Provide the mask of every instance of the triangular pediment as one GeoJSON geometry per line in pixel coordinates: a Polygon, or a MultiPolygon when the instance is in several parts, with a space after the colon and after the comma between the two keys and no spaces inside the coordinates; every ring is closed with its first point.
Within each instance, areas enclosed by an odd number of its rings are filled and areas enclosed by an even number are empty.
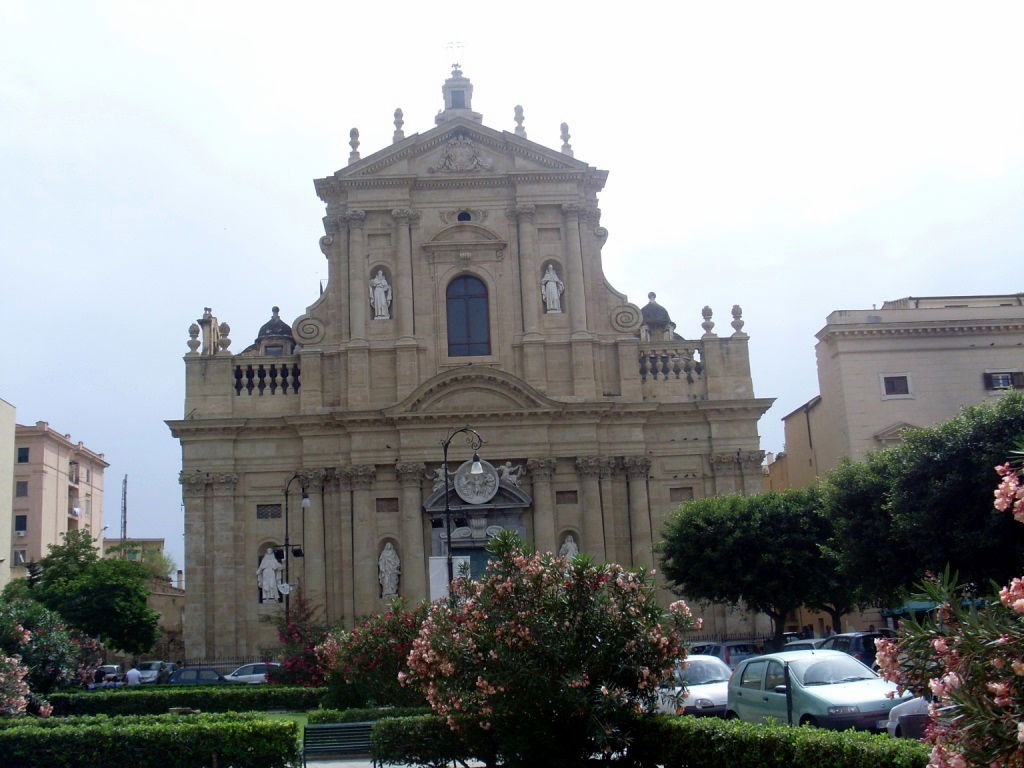
{"type": "Polygon", "coordinates": [[[902,438],[902,433],[907,429],[913,429],[917,426],[906,422],[898,422],[875,433],[874,436],[875,440],[884,445],[899,442],[902,438]]]}
{"type": "Polygon", "coordinates": [[[364,158],[335,173],[334,179],[353,179],[384,176],[465,176],[528,172],[557,172],[594,170],[584,162],[506,131],[497,131],[469,120],[456,119],[421,134],[416,134],[364,158]]]}
{"type": "Polygon", "coordinates": [[[518,412],[549,412],[562,409],[564,405],[548,398],[514,375],[494,368],[472,368],[468,366],[442,373],[423,383],[401,402],[385,411],[390,416],[399,416],[405,414],[433,414],[452,413],[461,415],[518,412]]]}

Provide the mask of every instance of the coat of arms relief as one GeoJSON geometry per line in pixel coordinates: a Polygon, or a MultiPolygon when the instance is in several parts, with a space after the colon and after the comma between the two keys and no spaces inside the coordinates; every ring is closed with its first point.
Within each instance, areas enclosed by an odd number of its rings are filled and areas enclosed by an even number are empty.
{"type": "Polygon", "coordinates": [[[440,172],[445,173],[461,173],[492,169],[492,163],[483,157],[474,143],[467,136],[457,136],[449,141],[443,149],[440,161],[437,165],[429,167],[428,171],[432,173],[440,172]]]}

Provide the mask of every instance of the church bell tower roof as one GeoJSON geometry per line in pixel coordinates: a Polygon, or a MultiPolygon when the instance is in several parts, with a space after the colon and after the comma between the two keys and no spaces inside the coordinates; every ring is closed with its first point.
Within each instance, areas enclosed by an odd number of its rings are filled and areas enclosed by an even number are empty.
{"type": "Polygon", "coordinates": [[[439,125],[454,118],[464,118],[472,120],[478,123],[482,123],[482,115],[472,111],[471,104],[473,89],[471,81],[463,75],[458,63],[454,63],[451,75],[442,86],[442,92],[444,99],[444,109],[438,112],[434,122],[439,125]]]}

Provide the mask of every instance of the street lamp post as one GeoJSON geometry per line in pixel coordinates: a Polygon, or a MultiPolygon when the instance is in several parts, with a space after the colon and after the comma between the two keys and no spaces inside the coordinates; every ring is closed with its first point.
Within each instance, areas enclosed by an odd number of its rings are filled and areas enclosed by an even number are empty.
{"type": "Polygon", "coordinates": [[[452,541],[451,514],[449,493],[448,450],[453,439],[460,434],[465,434],[467,444],[473,452],[473,462],[470,470],[470,474],[483,474],[483,469],[478,451],[486,441],[477,432],[467,425],[460,428],[451,430],[441,442],[443,453],[442,469],[444,478],[445,497],[445,518],[447,561],[447,573],[449,589],[454,579],[452,549],[452,541]]]}
{"type": "Polygon", "coordinates": [[[284,517],[285,523],[284,546],[284,589],[280,591],[284,593],[286,624],[290,622],[290,593],[291,589],[290,574],[290,556],[303,557],[304,553],[301,544],[292,550],[289,535],[289,493],[291,485],[296,480],[300,481],[301,497],[300,505],[304,519],[305,510],[311,507],[311,503],[305,481],[299,474],[295,473],[288,481],[284,489],[285,512],[284,517]]]}

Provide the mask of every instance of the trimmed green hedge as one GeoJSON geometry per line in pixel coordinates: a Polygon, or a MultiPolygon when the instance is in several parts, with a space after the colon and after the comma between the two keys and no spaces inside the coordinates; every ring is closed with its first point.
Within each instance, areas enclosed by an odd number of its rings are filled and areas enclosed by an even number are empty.
{"type": "MultiPolygon", "coordinates": [[[[854,731],[833,731],[781,725],[765,725],[687,716],[649,716],[638,721],[627,761],[640,766],[662,765],[666,768],[735,768],[741,766],[792,768],[924,768],[928,761],[928,750],[919,742],[854,731]]],[[[490,737],[470,720],[463,719],[461,732],[457,736],[440,717],[432,716],[381,720],[374,724],[371,749],[375,758],[385,763],[428,766],[455,760],[478,760],[490,765],[496,764],[490,737]]]]}
{"type": "Polygon", "coordinates": [[[80,766],[95,768],[203,768],[215,764],[220,768],[286,768],[299,760],[297,723],[293,721],[247,718],[194,717],[189,721],[146,723],[140,722],[115,724],[112,719],[104,723],[59,725],[55,727],[39,727],[36,721],[0,729],[0,751],[4,768],[76,768],[80,766]]]}
{"type": "Polygon", "coordinates": [[[376,721],[383,718],[406,718],[430,713],[430,709],[425,707],[420,708],[412,707],[389,707],[385,708],[347,709],[342,710],[332,709],[322,709],[312,710],[307,713],[309,724],[359,722],[365,722],[376,721]]]}
{"type": "Polygon", "coordinates": [[[44,729],[59,727],[91,725],[110,725],[117,727],[124,725],[156,725],[170,723],[219,722],[267,719],[266,714],[261,712],[228,712],[222,713],[129,715],[78,715],[42,718],[26,716],[14,718],[0,718],[0,730],[15,727],[34,727],[44,729]]]}
{"type": "Polygon", "coordinates": [[[54,706],[54,715],[124,714],[162,714],[175,707],[186,707],[209,712],[282,710],[303,711],[317,708],[325,695],[326,689],[300,686],[246,685],[189,686],[173,686],[125,688],[86,692],[59,692],[48,695],[48,701],[54,706]]]}

